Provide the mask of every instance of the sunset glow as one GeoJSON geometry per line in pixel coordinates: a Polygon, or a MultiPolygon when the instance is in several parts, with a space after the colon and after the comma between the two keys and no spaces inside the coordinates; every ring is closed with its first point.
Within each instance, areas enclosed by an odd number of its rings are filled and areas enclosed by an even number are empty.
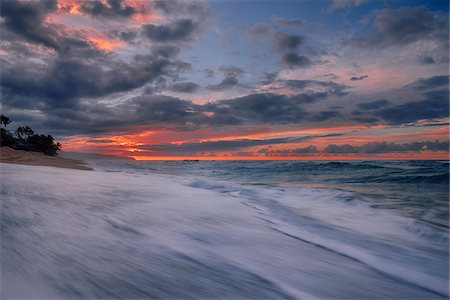
{"type": "Polygon", "coordinates": [[[1,18],[7,34],[2,41],[2,110],[17,122],[50,132],[62,142],[64,151],[88,152],[132,157],[136,159],[312,159],[447,159],[449,138],[448,95],[448,4],[435,2],[428,4],[404,1],[388,3],[373,1],[325,1],[269,2],[249,1],[242,3],[227,1],[198,2],[190,1],[149,1],[145,0],[101,1],[60,0],[53,1],[21,2],[7,7],[1,18]],[[27,5],[31,17],[17,20],[23,5],[27,5]],[[20,22],[31,25],[28,30],[15,26],[20,22]]]}

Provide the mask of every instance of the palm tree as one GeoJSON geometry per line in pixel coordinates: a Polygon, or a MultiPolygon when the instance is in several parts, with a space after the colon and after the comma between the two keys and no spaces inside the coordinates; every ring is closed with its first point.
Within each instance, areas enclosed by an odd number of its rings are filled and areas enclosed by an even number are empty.
{"type": "Polygon", "coordinates": [[[18,127],[15,132],[15,134],[19,139],[23,141],[24,140],[25,132],[24,127],[18,127]]]}
{"type": "Polygon", "coordinates": [[[23,127],[23,134],[27,136],[28,137],[33,135],[34,133],[34,132],[31,128],[30,126],[27,126],[23,127]]]}
{"type": "Polygon", "coordinates": [[[0,117],[0,124],[3,124],[6,129],[6,127],[7,125],[11,123],[11,122],[10,118],[9,118],[2,114],[0,117]]]}

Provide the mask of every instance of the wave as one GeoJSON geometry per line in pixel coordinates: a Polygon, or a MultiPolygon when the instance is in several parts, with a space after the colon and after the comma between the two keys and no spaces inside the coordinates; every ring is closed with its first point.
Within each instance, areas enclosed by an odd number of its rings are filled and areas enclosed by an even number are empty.
{"type": "Polygon", "coordinates": [[[438,270],[440,262],[434,258],[434,246],[430,246],[430,251],[421,251],[411,252],[408,247],[422,248],[424,243],[434,242],[438,248],[446,247],[448,243],[448,231],[425,223],[375,210],[365,204],[364,198],[353,193],[339,190],[300,188],[282,189],[249,187],[196,179],[190,182],[188,186],[212,190],[221,193],[229,193],[235,197],[246,199],[245,204],[254,209],[259,214],[259,218],[267,222],[272,229],[286,235],[303,241],[359,262],[387,277],[413,285],[443,297],[448,297],[448,283],[446,279],[429,274],[424,265],[438,270]]]}
{"type": "MultiPolygon", "coordinates": [[[[444,290],[448,277],[448,245],[441,239],[432,240],[430,233],[414,232],[418,225],[410,223],[411,219],[370,208],[370,200],[358,194],[335,189],[262,186],[251,186],[208,179],[167,175],[146,175],[126,169],[122,173],[72,170],[29,166],[1,165],[6,175],[1,182],[2,209],[0,214],[2,225],[2,297],[27,298],[22,286],[29,288],[30,293],[45,298],[250,298],[254,299],[299,298],[433,298],[446,297],[444,290]]],[[[430,219],[442,212],[437,208],[427,212],[430,219]]]]}

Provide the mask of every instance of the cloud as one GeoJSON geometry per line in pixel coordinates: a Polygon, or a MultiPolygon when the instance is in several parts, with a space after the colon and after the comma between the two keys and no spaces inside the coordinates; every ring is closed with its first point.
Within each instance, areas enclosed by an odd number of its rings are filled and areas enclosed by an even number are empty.
{"type": "Polygon", "coordinates": [[[214,151],[236,151],[245,148],[257,146],[280,144],[284,144],[307,141],[307,140],[332,136],[337,136],[337,134],[333,134],[331,135],[314,135],[295,138],[286,138],[264,139],[247,139],[227,140],[217,141],[195,142],[190,142],[179,144],[167,144],[145,145],[140,146],[137,148],[144,150],[158,151],[168,155],[179,154],[191,154],[214,151]]]}
{"type": "Polygon", "coordinates": [[[404,87],[406,88],[412,88],[416,90],[425,90],[443,87],[448,87],[449,83],[449,75],[438,75],[440,76],[435,76],[427,78],[421,78],[412,83],[409,84],[404,87]]]}
{"type": "Polygon", "coordinates": [[[105,3],[98,1],[85,1],[81,3],[79,10],[86,14],[90,15],[94,17],[113,18],[119,17],[120,18],[128,18],[134,15],[136,11],[134,7],[128,5],[120,0],[107,0],[107,2],[105,3]]]}
{"type": "Polygon", "coordinates": [[[381,108],[387,106],[391,104],[388,100],[384,99],[378,99],[380,100],[371,101],[373,102],[361,103],[357,104],[357,106],[361,109],[368,110],[372,110],[381,108]]]}
{"type": "MultiPolygon", "coordinates": [[[[178,82],[181,73],[187,70],[192,66],[176,57],[187,46],[187,42],[199,32],[199,26],[207,17],[203,4],[188,2],[173,2],[164,24],[156,27],[142,27],[149,29],[149,36],[159,42],[145,45],[144,54],[137,54],[133,49],[125,55],[98,48],[93,36],[99,35],[103,39],[118,39],[143,45],[143,41],[138,38],[139,27],[129,27],[124,21],[123,28],[111,30],[103,33],[97,32],[95,27],[80,29],[76,27],[72,28],[55,22],[61,15],[65,17],[69,8],[64,5],[59,12],[55,1],[3,1],[1,12],[3,21],[2,36],[9,43],[2,43],[2,50],[8,52],[8,58],[0,60],[1,76],[2,110],[24,110],[17,116],[27,120],[30,110],[41,116],[36,126],[41,126],[62,132],[74,132],[79,128],[80,132],[96,132],[107,131],[115,127],[113,119],[124,117],[114,104],[96,103],[106,97],[113,97],[119,93],[132,93],[128,97],[136,96],[136,88],[154,92],[161,89],[168,82],[178,82]],[[176,11],[170,10],[176,6],[176,11]]],[[[126,18],[131,11],[126,5],[134,5],[135,2],[110,1],[104,2],[81,2],[80,12],[91,15],[98,14],[102,24],[106,24],[104,18],[115,18],[115,14],[121,14],[126,18]]],[[[176,83],[171,86],[175,91],[194,92],[196,88],[193,83],[176,83]]],[[[132,115],[127,122],[115,122],[119,124],[137,124],[140,116],[131,110],[132,115]]],[[[134,12],[139,13],[139,8],[134,7],[134,12]]],[[[123,113],[130,110],[122,108],[123,113]]],[[[159,5],[157,9],[163,10],[159,5]]]]}
{"type": "Polygon", "coordinates": [[[262,74],[260,83],[264,85],[269,84],[275,82],[278,76],[278,72],[266,72],[262,74]]]}
{"type": "Polygon", "coordinates": [[[273,17],[273,22],[278,25],[281,26],[285,26],[303,28],[312,28],[316,27],[316,25],[311,23],[309,23],[297,18],[293,19],[289,19],[281,17],[273,17]]]}
{"type": "MultiPolygon", "coordinates": [[[[280,61],[281,65],[290,68],[304,68],[309,67],[314,64],[305,54],[314,55],[320,52],[317,49],[306,44],[307,39],[306,36],[295,34],[288,34],[280,31],[276,31],[264,23],[257,23],[246,30],[246,35],[255,38],[266,41],[269,36],[275,49],[280,55],[280,61]]],[[[274,19],[283,22],[294,22],[296,20],[274,19]]]]}
{"type": "Polygon", "coordinates": [[[161,25],[147,24],[142,26],[143,34],[148,38],[153,41],[158,42],[176,42],[190,40],[193,36],[197,28],[197,26],[192,19],[182,19],[166,25],[161,25]]]}
{"type": "Polygon", "coordinates": [[[180,83],[175,83],[170,86],[169,85],[169,90],[176,92],[183,93],[192,93],[196,92],[199,88],[199,85],[195,83],[191,82],[178,82],[180,83]]]}
{"type": "Polygon", "coordinates": [[[351,81],[359,81],[364,79],[368,77],[368,75],[364,75],[360,76],[355,76],[350,78],[351,81]]]}
{"type": "Polygon", "coordinates": [[[288,149],[271,150],[267,148],[260,149],[257,153],[267,153],[271,154],[284,155],[289,156],[287,155],[306,154],[313,154],[318,153],[320,152],[317,146],[311,145],[309,146],[300,148],[288,149]]]}
{"type": "Polygon", "coordinates": [[[0,12],[4,21],[2,25],[8,30],[9,30],[18,36],[33,43],[41,44],[47,47],[55,49],[59,49],[57,32],[55,28],[47,25],[44,21],[46,16],[50,13],[54,12],[57,8],[55,0],[45,0],[41,1],[24,2],[16,1],[3,1],[0,12]]]}
{"type": "Polygon", "coordinates": [[[328,8],[328,12],[332,12],[339,9],[342,9],[353,6],[359,6],[368,1],[366,0],[333,0],[328,8]]]}
{"type": "Polygon", "coordinates": [[[424,142],[418,142],[399,144],[390,142],[372,142],[359,146],[349,145],[351,144],[339,145],[331,144],[327,146],[324,150],[325,153],[331,153],[335,154],[342,153],[364,153],[368,154],[373,153],[382,153],[405,152],[435,151],[449,151],[449,141],[426,141],[424,142]]]}
{"type": "Polygon", "coordinates": [[[429,65],[434,64],[436,63],[433,57],[429,56],[423,56],[422,58],[421,56],[419,60],[420,64],[425,65],[429,65]]]}
{"type": "Polygon", "coordinates": [[[281,51],[289,51],[298,50],[301,46],[305,44],[305,37],[300,35],[290,34],[286,34],[279,32],[276,35],[276,44],[277,48],[281,51]]]}
{"type": "Polygon", "coordinates": [[[203,70],[206,77],[209,78],[210,78],[214,77],[215,73],[213,70],[209,69],[205,69],[203,70]]]}
{"type": "Polygon", "coordinates": [[[440,118],[449,116],[449,97],[448,90],[438,90],[436,91],[430,91],[423,94],[424,98],[418,101],[411,101],[398,105],[392,105],[378,110],[374,112],[374,116],[381,118],[387,121],[391,124],[400,124],[413,122],[424,119],[440,118]]]}
{"type": "Polygon", "coordinates": [[[180,68],[176,61],[171,61],[163,57],[148,55],[136,55],[130,64],[114,61],[106,60],[95,62],[79,59],[55,59],[49,62],[48,66],[37,65],[33,66],[18,63],[4,68],[1,85],[7,98],[6,103],[17,106],[17,102],[22,103],[30,108],[73,107],[77,105],[81,97],[97,97],[119,92],[129,91],[157,79],[177,72],[180,68]],[[34,101],[29,100],[34,97],[34,101]]]}
{"type": "Polygon", "coordinates": [[[403,7],[395,9],[388,9],[378,10],[373,13],[375,20],[375,27],[373,31],[363,36],[353,36],[348,42],[350,45],[361,48],[382,48],[390,46],[400,46],[410,44],[420,40],[432,40],[444,43],[448,46],[448,17],[443,17],[425,7],[403,7]]]}
{"type": "Polygon", "coordinates": [[[245,34],[250,37],[264,37],[273,33],[273,31],[267,24],[263,23],[257,23],[253,25],[246,30],[245,29],[245,34]]]}
{"type": "Polygon", "coordinates": [[[278,124],[296,123],[305,119],[306,114],[301,106],[302,99],[300,97],[296,98],[283,95],[269,94],[254,94],[233,99],[220,101],[210,108],[218,116],[232,118],[236,119],[240,123],[244,123],[255,124],[259,123],[278,124]]]}
{"type": "Polygon", "coordinates": [[[245,74],[244,70],[238,67],[234,66],[222,66],[219,68],[220,72],[224,75],[224,77],[221,82],[215,85],[210,85],[209,84],[208,89],[215,91],[221,91],[230,89],[235,87],[240,86],[239,81],[240,78],[245,74]]]}
{"type": "Polygon", "coordinates": [[[92,143],[112,143],[116,141],[109,139],[90,139],[92,140],[87,140],[87,142],[92,143]]]}
{"type": "Polygon", "coordinates": [[[290,68],[294,68],[303,67],[305,68],[311,66],[312,64],[311,60],[308,57],[300,55],[296,53],[287,53],[282,56],[281,61],[282,64],[290,68]]]}
{"type": "Polygon", "coordinates": [[[215,85],[210,85],[209,84],[208,89],[215,91],[221,91],[230,89],[235,87],[239,85],[239,80],[234,76],[230,76],[223,78],[221,82],[215,85]]]}
{"type": "Polygon", "coordinates": [[[286,87],[293,88],[300,90],[307,88],[321,89],[327,92],[327,94],[332,95],[342,96],[348,94],[347,90],[349,86],[331,81],[307,80],[284,80],[279,83],[283,83],[286,87]]]}
{"type": "Polygon", "coordinates": [[[316,114],[311,117],[311,120],[318,122],[321,122],[341,115],[340,114],[338,111],[326,110],[328,111],[323,111],[316,114]]]}

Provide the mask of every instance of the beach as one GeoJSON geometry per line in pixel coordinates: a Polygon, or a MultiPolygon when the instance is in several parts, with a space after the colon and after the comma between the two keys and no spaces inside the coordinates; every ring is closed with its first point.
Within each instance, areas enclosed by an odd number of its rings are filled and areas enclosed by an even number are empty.
{"type": "MultiPolygon", "coordinates": [[[[2,299],[24,298],[57,299],[187,298],[294,299],[328,299],[333,298],[372,299],[444,299],[448,297],[448,235],[417,226],[413,218],[393,214],[383,209],[373,209],[360,194],[334,189],[237,183],[210,176],[192,175],[193,170],[211,169],[211,162],[125,162],[90,162],[96,171],[2,163],[1,200],[2,299]],[[177,170],[177,175],[161,172],[163,166],[177,170]]],[[[223,162],[222,171],[238,168],[240,173],[259,167],[258,174],[269,166],[272,173],[279,166],[299,169],[298,164],[223,162]]],[[[336,166],[315,164],[315,169],[336,166]]],[[[345,166],[339,165],[342,174],[345,166]]]]}
{"type": "Polygon", "coordinates": [[[49,156],[42,154],[44,153],[19,150],[15,150],[9,147],[0,147],[0,162],[3,163],[17,164],[39,166],[50,166],[54,167],[74,169],[85,170],[91,170],[93,169],[86,165],[83,161],[55,156],[49,156]]]}

